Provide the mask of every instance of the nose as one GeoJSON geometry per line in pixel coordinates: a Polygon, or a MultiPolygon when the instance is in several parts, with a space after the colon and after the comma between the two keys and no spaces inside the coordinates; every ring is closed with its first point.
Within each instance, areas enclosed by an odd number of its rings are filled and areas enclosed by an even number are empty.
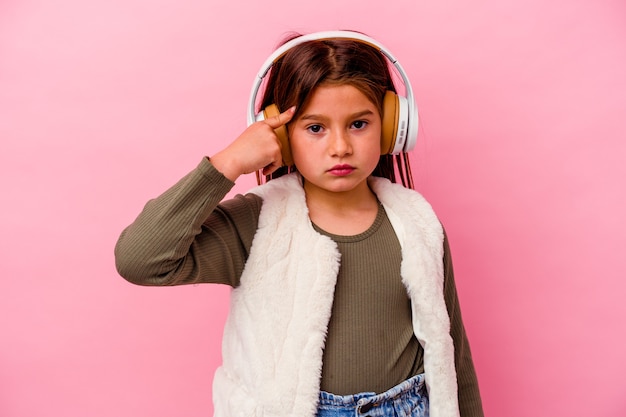
{"type": "Polygon", "coordinates": [[[329,151],[332,156],[337,156],[341,157],[352,153],[352,148],[350,140],[348,133],[343,130],[339,130],[331,132],[329,139],[329,151]]]}

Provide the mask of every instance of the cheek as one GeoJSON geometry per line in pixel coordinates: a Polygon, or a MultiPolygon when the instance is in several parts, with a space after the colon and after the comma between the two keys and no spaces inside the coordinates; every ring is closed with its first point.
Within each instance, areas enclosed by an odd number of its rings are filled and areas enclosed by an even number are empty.
{"type": "Polygon", "coordinates": [[[380,146],[378,143],[376,146],[372,148],[371,152],[369,154],[369,164],[372,168],[372,171],[378,164],[381,156],[380,151],[380,146]]]}
{"type": "Polygon", "coordinates": [[[304,167],[311,158],[315,152],[314,146],[306,143],[300,138],[296,135],[293,135],[293,132],[289,132],[289,145],[294,164],[298,167],[304,167]]]}
{"type": "Polygon", "coordinates": [[[368,142],[370,151],[376,153],[380,156],[381,144],[382,139],[381,136],[382,134],[380,128],[374,130],[371,134],[370,139],[368,142]]]}
{"type": "Polygon", "coordinates": [[[288,134],[289,141],[289,145],[291,149],[292,153],[301,153],[303,150],[304,146],[301,139],[298,135],[293,133],[291,130],[288,134]]]}
{"type": "Polygon", "coordinates": [[[381,153],[381,140],[380,133],[376,134],[378,135],[373,135],[372,139],[369,144],[368,149],[368,154],[370,163],[372,167],[372,170],[377,166],[380,159],[381,153]]]}

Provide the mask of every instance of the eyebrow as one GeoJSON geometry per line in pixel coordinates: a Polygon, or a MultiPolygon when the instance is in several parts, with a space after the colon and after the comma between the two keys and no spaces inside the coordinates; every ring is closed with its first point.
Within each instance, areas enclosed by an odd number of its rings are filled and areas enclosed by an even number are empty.
{"type": "MultiPolygon", "coordinates": [[[[318,114],[304,114],[298,119],[303,120],[318,120],[322,119],[323,120],[327,118],[326,116],[318,114]]],[[[367,110],[360,111],[350,115],[349,118],[352,119],[356,119],[365,116],[375,115],[374,114],[371,110],[367,109],[367,110]]]]}

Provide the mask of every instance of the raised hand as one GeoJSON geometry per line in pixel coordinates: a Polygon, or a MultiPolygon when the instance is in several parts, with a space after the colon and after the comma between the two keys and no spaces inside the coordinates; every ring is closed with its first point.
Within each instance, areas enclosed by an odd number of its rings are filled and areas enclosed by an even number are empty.
{"type": "Polygon", "coordinates": [[[262,169],[265,176],[270,174],[283,165],[280,142],[274,130],[288,123],[295,113],[295,106],[276,116],[252,124],[228,146],[210,158],[213,165],[225,176],[234,182],[240,175],[250,173],[262,169]]]}

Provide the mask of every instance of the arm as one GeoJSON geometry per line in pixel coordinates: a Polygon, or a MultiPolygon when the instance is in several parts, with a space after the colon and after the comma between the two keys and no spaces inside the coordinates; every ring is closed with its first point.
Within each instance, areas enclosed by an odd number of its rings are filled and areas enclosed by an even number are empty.
{"type": "Polygon", "coordinates": [[[218,206],[219,202],[233,186],[235,180],[241,175],[261,169],[267,176],[282,165],[280,142],[274,130],[289,122],[296,108],[292,108],[276,116],[252,124],[227,147],[213,156],[210,162],[205,157],[197,168],[156,199],[149,201],[140,215],[120,236],[115,249],[116,265],[119,273],[130,282],[142,285],[173,285],[202,282],[225,283],[237,287],[257,225],[260,203],[258,197],[248,196],[239,196],[218,206]]]}
{"type": "Polygon", "coordinates": [[[459,399],[460,415],[463,417],[483,417],[482,403],[477,379],[471,353],[470,347],[463,323],[458,296],[456,289],[451,255],[447,235],[444,240],[444,268],[445,272],[444,285],[444,295],[451,323],[451,335],[453,339],[455,351],[455,364],[457,373],[458,395],[459,399]]]}
{"type": "Polygon", "coordinates": [[[261,202],[257,196],[240,196],[219,204],[234,183],[218,172],[207,158],[203,158],[198,167],[157,198],[148,202],[136,220],[122,232],[115,248],[116,265],[119,273],[130,282],[141,285],[173,285],[206,282],[227,284],[237,286],[256,228],[261,202]]]}

